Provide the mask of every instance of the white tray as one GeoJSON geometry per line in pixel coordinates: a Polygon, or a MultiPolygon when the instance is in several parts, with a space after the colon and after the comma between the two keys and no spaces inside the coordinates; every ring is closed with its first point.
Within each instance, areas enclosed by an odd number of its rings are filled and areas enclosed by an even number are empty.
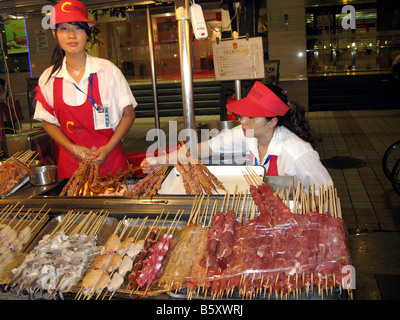
{"type": "MultiPolygon", "coordinates": [[[[243,173],[250,174],[246,168],[248,166],[230,166],[220,165],[218,166],[207,166],[211,173],[215,175],[219,179],[230,194],[234,194],[237,185],[237,192],[248,193],[249,185],[246,180],[243,173]]],[[[165,179],[158,193],[160,195],[186,195],[181,175],[178,172],[174,166],[165,179]]],[[[261,178],[265,176],[265,168],[262,166],[250,166],[256,173],[261,178]]],[[[218,189],[219,193],[214,191],[213,194],[219,194],[224,195],[225,191],[218,189]]]]}

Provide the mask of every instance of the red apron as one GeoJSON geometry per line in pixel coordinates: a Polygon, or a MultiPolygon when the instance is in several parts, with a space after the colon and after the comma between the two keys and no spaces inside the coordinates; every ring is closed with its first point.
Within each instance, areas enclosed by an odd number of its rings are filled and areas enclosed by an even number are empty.
{"type": "MultiPolygon", "coordinates": [[[[89,97],[81,106],[70,106],[65,103],[63,99],[63,78],[56,77],[54,83],[53,96],[54,94],[54,112],[60,124],[60,127],[64,134],[75,144],[84,146],[91,149],[94,146],[98,148],[106,144],[114,133],[113,129],[94,130],[93,107],[89,97]]],[[[116,175],[119,168],[128,168],[128,163],[122,148],[122,142],[120,142],[108,156],[104,164],[100,166],[99,171],[100,176],[103,177],[110,172],[116,175]]],[[[58,169],[58,176],[61,178],[70,178],[74,172],[78,169],[79,163],[71,154],[70,152],[61,146],[59,146],[58,169]]],[[[99,91],[97,74],[93,74],[92,95],[97,104],[101,106],[101,100],[99,91]]]]}

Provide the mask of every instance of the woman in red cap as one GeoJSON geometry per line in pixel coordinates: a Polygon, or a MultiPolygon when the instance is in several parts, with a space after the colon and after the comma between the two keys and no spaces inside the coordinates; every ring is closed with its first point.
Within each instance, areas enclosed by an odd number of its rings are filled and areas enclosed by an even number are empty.
{"type": "Polygon", "coordinates": [[[134,122],[136,102],[129,86],[121,71],[110,61],[88,55],[85,49],[87,43],[90,38],[90,28],[96,24],[89,20],[86,8],[80,1],[74,0],[57,2],[51,13],[51,28],[56,41],[56,47],[54,51],[51,66],[44,71],[39,80],[39,85],[36,89],[37,101],[34,119],[42,121],[44,129],[56,143],[59,149],[57,164],[59,178],[69,178],[76,170],[80,162],[88,155],[100,164],[100,175],[104,176],[109,172],[116,174],[119,168],[125,168],[129,165],[122,149],[122,140],[134,122]]]}
{"type": "MultiPolygon", "coordinates": [[[[321,183],[326,186],[334,184],[328,172],[321,162],[318,153],[315,149],[317,142],[305,118],[305,113],[302,107],[292,102],[288,102],[285,92],[281,88],[271,85],[266,86],[257,80],[245,98],[228,103],[227,108],[234,113],[241,116],[241,125],[222,132],[209,140],[199,143],[197,152],[203,159],[222,154],[250,154],[250,165],[264,165],[268,176],[296,176],[304,186],[314,183],[317,195],[321,183]]],[[[166,163],[165,155],[155,158],[147,158],[141,164],[144,172],[151,172],[158,168],[160,164],[166,163]]],[[[170,159],[181,158],[180,154],[175,152],[169,155],[170,159]]]]}

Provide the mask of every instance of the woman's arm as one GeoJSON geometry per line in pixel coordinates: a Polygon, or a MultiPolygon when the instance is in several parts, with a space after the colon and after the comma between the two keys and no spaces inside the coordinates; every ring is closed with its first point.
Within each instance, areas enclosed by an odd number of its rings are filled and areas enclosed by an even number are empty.
{"type": "Polygon", "coordinates": [[[100,164],[100,165],[104,163],[107,157],[118,144],[125,136],[128,132],[132,125],[135,119],[135,109],[130,105],[124,108],[121,120],[116,129],[114,133],[108,142],[108,143],[101,147],[94,153],[93,157],[95,161],[100,164]]]}
{"type": "MultiPolygon", "coordinates": [[[[181,147],[177,150],[170,152],[168,156],[164,155],[158,157],[154,157],[146,158],[142,161],[140,165],[144,173],[149,174],[155,172],[160,169],[163,165],[168,164],[172,164],[177,162],[177,159],[179,159],[185,155],[186,149],[181,147]]],[[[197,144],[197,154],[200,159],[202,158],[209,157],[212,153],[212,149],[210,148],[207,140],[197,144]]]]}

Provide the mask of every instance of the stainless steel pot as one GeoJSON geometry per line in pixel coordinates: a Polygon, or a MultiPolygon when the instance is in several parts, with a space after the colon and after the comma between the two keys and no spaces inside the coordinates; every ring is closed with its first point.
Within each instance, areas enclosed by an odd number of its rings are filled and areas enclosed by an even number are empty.
{"type": "Polygon", "coordinates": [[[35,186],[42,186],[52,184],[56,182],[57,182],[58,178],[57,171],[57,166],[55,165],[48,165],[44,166],[41,166],[30,168],[34,171],[29,173],[30,182],[35,186]]]}

